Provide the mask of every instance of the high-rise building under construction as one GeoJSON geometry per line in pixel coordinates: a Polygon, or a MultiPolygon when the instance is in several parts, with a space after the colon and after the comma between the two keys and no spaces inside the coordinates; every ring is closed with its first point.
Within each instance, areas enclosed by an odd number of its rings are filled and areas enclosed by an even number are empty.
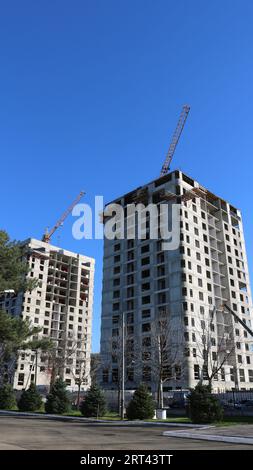
{"type": "Polygon", "coordinates": [[[211,382],[214,390],[253,389],[253,366],[252,339],[242,325],[253,326],[252,301],[241,214],[239,210],[180,171],[173,171],[113,201],[124,208],[124,219],[127,223],[127,205],[139,202],[145,207],[152,202],[160,211],[161,204],[167,204],[169,220],[172,216],[171,206],[179,203],[180,217],[179,247],[165,250],[159,233],[156,239],[150,237],[150,217],[145,223],[147,237],[139,240],[135,231],[135,238],[109,239],[105,237],[104,244],[101,343],[102,381],[104,386],[117,387],[121,379],[122,363],[122,335],[124,343],[125,386],[130,389],[144,381],[155,391],[157,386],[156,372],[162,364],[162,376],[164,389],[193,387],[201,380],[205,383],[211,382]],[[167,335],[166,328],[174,332],[167,341],[168,352],[162,359],[161,337],[167,335]],[[158,334],[154,325],[161,324],[162,319],[164,331],[158,334]],[[234,317],[223,305],[228,305],[239,318],[234,317]],[[173,342],[173,360],[169,343],[173,342]],[[157,355],[154,338],[158,347],[157,355]]]}
{"type": "Polygon", "coordinates": [[[39,327],[38,339],[45,338],[51,338],[53,347],[50,353],[41,349],[20,351],[18,357],[13,377],[14,389],[20,389],[27,388],[33,382],[42,389],[48,389],[53,374],[62,377],[69,389],[73,391],[77,390],[79,381],[82,390],[86,390],[90,384],[90,366],[94,273],[94,259],[86,256],[69,251],[42,241],[31,238],[22,243],[29,268],[28,278],[38,279],[38,285],[34,290],[23,293],[3,293],[0,300],[0,306],[13,315],[18,315],[30,322],[31,326],[39,327]]]}

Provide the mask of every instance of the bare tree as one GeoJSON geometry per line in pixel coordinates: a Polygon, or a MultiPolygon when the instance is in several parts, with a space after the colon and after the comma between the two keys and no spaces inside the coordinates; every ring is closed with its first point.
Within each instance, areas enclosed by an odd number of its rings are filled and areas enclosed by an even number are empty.
{"type": "Polygon", "coordinates": [[[91,354],[90,360],[90,368],[87,367],[87,358],[84,351],[78,358],[76,365],[76,367],[72,367],[71,370],[72,376],[74,377],[76,385],[78,386],[77,399],[76,404],[78,409],[80,404],[80,399],[81,389],[82,385],[88,385],[89,383],[93,384],[97,382],[97,377],[100,366],[100,354],[91,354]]]}
{"type": "MultiPolygon", "coordinates": [[[[130,314],[124,316],[124,333],[123,330],[123,315],[110,341],[107,352],[108,362],[108,371],[111,367],[112,376],[112,380],[118,392],[118,406],[119,414],[121,413],[122,399],[123,369],[124,371],[124,382],[130,386],[134,381],[134,377],[138,372],[139,367],[141,367],[139,356],[139,347],[133,329],[133,320],[130,314]],[[123,340],[124,342],[124,358],[123,355],[123,340]],[[123,359],[124,361],[124,368],[123,365],[123,359]]],[[[106,362],[104,358],[103,365],[106,370],[106,362]]]]}
{"type": "Polygon", "coordinates": [[[145,351],[144,347],[142,354],[142,359],[150,365],[152,378],[155,382],[156,386],[158,407],[163,409],[163,387],[166,382],[174,384],[176,382],[182,380],[184,369],[184,359],[182,346],[183,342],[182,327],[178,323],[178,318],[173,318],[166,308],[164,311],[160,312],[158,317],[154,321],[151,326],[151,345],[145,351]]]}
{"type": "Polygon", "coordinates": [[[229,314],[219,311],[214,307],[208,318],[203,318],[200,322],[200,328],[196,330],[197,359],[201,369],[200,378],[200,382],[207,381],[211,389],[214,381],[218,379],[218,374],[222,372],[224,374],[224,366],[231,364],[234,369],[236,342],[234,332],[234,327],[233,320],[229,314]],[[217,323],[217,315],[219,316],[217,323]]]}
{"type": "Polygon", "coordinates": [[[73,376],[78,387],[79,395],[80,393],[81,385],[89,383],[90,377],[88,364],[89,358],[86,357],[86,352],[82,346],[87,342],[87,338],[76,338],[74,334],[70,335],[65,335],[59,340],[55,342],[54,346],[47,355],[48,365],[48,370],[50,373],[50,388],[54,384],[56,379],[59,377],[63,378],[65,368],[70,369],[71,376],[73,376]]]}
{"type": "Polygon", "coordinates": [[[123,358],[123,344],[122,329],[122,325],[117,336],[112,337],[110,346],[111,350],[111,357],[112,363],[114,367],[112,367],[112,380],[117,388],[118,392],[118,405],[119,415],[121,412],[122,390],[123,372],[123,359],[128,366],[125,368],[124,381],[128,377],[129,369],[129,360],[128,356],[129,348],[126,347],[126,343],[133,344],[133,340],[129,339],[124,339],[125,344],[124,359],[123,358]]]}
{"type": "MultiPolygon", "coordinates": [[[[150,329],[147,336],[142,337],[134,334],[133,326],[131,323],[130,315],[125,317],[124,336],[124,365],[125,375],[124,380],[126,384],[142,382],[155,383],[157,394],[159,407],[163,408],[163,386],[165,382],[175,383],[182,379],[184,370],[184,356],[182,351],[183,337],[181,325],[178,325],[178,318],[172,318],[168,311],[166,310],[159,313],[159,317],[150,323],[150,329]]],[[[111,339],[108,349],[108,369],[112,366],[112,380],[115,384],[118,390],[118,403],[120,412],[121,394],[122,384],[123,356],[122,351],[123,347],[122,330],[122,325],[119,325],[111,339]]],[[[105,368],[105,360],[103,362],[105,368]]]]}
{"type": "Polygon", "coordinates": [[[101,367],[101,358],[100,353],[91,353],[90,360],[90,373],[91,383],[93,384],[98,382],[98,379],[101,367]]]}

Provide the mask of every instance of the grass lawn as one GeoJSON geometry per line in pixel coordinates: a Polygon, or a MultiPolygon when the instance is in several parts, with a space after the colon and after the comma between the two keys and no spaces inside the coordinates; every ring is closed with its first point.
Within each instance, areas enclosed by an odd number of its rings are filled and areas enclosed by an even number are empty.
{"type": "MultiPolygon", "coordinates": [[[[239,424],[253,424],[253,416],[232,416],[230,417],[224,417],[223,421],[214,423],[212,423],[219,427],[224,426],[229,426],[239,424]]],[[[157,422],[172,423],[187,424],[191,424],[190,418],[181,416],[179,417],[172,416],[164,420],[149,419],[145,421],[152,422],[157,422]]],[[[107,412],[106,416],[98,417],[98,419],[117,421],[120,421],[120,416],[115,412],[107,412]]],[[[63,415],[65,416],[82,417],[81,411],[73,410],[63,415]]]]}
{"type": "MultiPolygon", "coordinates": [[[[253,416],[225,416],[221,422],[216,422],[212,424],[220,427],[225,426],[239,425],[248,424],[253,424],[253,416]]],[[[149,419],[145,421],[152,422],[157,422],[172,423],[187,424],[191,424],[190,418],[182,416],[178,417],[173,416],[163,420],[149,419]]],[[[110,412],[108,411],[105,416],[99,417],[97,418],[99,419],[115,421],[121,421],[120,416],[115,412],[110,412]]],[[[77,410],[72,410],[67,413],[64,413],[63,416],[82,417],[81,411],[77,410]]],[[[40,408],[42,409],[36,411],[35,413],[44,414],[44,407],[40,408]]],[[[13,407],[11,411],[18,411],[18,407],[13,407]]]]}
{"type": "Polygon", "coordinates": [[[63,416],[81,417],[82,417],[82,415],[80,411],[78,410],[70,410],[70,411],[63,414],[63,416]]]}
{"type": "MultiPolygon", "coordinates": [[[[217,422],[213,423],[214,425],[222,427],[223,426],[227,426],[243,424],[253,424],[253,416],[248,416],[250,417],[244,416],[232,416],[228,417],[224,417],[224,418],[221,422],[217,422]]],[[[190,418],[186,417],[170,417],[172,418],[168,418],[165,420],[160,420],[163,422],[179,423],[182,424],[186,423],[191,424],[191,422],[190,418]]],[[[157,420],[149,420],[147,421],[154,422],[159,421],[157,420]]]]}
{"type": "MultiPolygon", "coordinates": [[[[111,420],[120,420],[120,418],[118,414],[114,412],[107,412],[107,414],[106,415],[101,417],[99,415],[98,419],[111,420]]],[[[70,412],[66,413],[64,413],[64,417],[65,416],[82,417],[82,415],[80,411],[76,410],[71,410],[70,412]]]]}
{"type": "Polygon", "coordinates": [[[224,417],[223,421],[218,423],[214,423],[218,426],[229,426],[239,424],[253,424],[253,416],[227,416],[229,417],[224,417]]]}
{"type": "Polygon", "coordinates": [[[160,422],[182,423],[191,423],[191,420],[187,417],[177,417],[173,416],[163,420],[152,419],[148,419],[147,421],[152,422],[157,422],[162,421],[160,422]]]}
{"type": "MultiPolygon", "coordinates": [[[[239,416],[233,416],[229,417],[225,417],[221,422],[212,423],[215,425],[220,427],[225,426],[229,426],[243,424],[253,424],[253,417],[239,416]]],[[[191,424],[190,418],[186,417],[177,417],[173,416],[168,418],[164,420],[149,419],[145,421],[152,422],[157,422],[172,423],[187,424],[191,424]]],[[[116,421],[120,421],[120,418],[118,414],[114,412],[109,412],[104,416],[97,418],[99,419],[116,421]]],[[[71,416],[82,417],[80,411],[74,410],[70,412],[63,415],[67,416],[71,416]]]]}
{"type": "Polygon", "coordinates": [[[120,415],[119,417],[118,413],[114,412],[109,412],[105,415],[107,416],[100,417],[100,419],[113,420],[113,421],[117,420],[121,420],[120,415]]]}

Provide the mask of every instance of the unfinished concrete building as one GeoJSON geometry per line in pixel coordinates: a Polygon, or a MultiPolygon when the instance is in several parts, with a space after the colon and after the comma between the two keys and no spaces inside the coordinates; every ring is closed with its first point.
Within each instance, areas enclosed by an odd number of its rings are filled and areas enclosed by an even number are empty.
{"type": "Polygon", "coordinates": [[[144,381],[154,392],[157,386],[154,374],[152,333],[155,320],[164,314],[179,334],[177,364],[166,365],[167,370],[164,382],[164,390],[193,387],[201,380],[207,384],[211,374],[213,391],[221,391],[235,389],[253,389],[253,366],[252,339],[238,321],[222,307],[224,303],[228,304],[244,323],[251,327],[253,319],[251,293],[242,222],[240,211],[202,186],[196,181],[179,171],[174,171],[112,201],[124,207],[126,222],[128,205],[134,202],[155,203],[158,207],[167,202],[169,215],[173,203],[180,203],[180,244],[178,249],[163,251],[161,239],[150,239],[148,222],[146,239],[125,239],[104,240],[103,283],[101,339],[102,382],[104,387],[115,388],[119,386],[122,364],[121,342],[123,314],[125,319],[125,387],[131,389],[144,381]],[[215,370],[210,370],[212,361],[221,365],[215,370]]]}
{"type": "Polygon", "coordinates": [[[55,358],[49,358],[47,353],[43,353],[39,350],[37,356],[35,351],[21,351],[16,366],[16,371],[14,377],[14,389],[28,388],[32,381],[42,390],[48,388],[53,371],[62,377],[70,390],[77,390],[78,379],[83,378],[81,388],[83,390],[87,389],[90,383],[90,365],[94,272],[95,259],[74,253],[35,239],[29,239],[23,242],[30,270],[28,276],[39,280],[39,286],[31,292],[22,293],[16,296],[6,294],[1,300],[2,307],[14,315],[21,315],[24,319],[28,319],[32,325],[40,327],[42,331],[38,334],[38,338],[49,337],[54,341],[55,358]]]}

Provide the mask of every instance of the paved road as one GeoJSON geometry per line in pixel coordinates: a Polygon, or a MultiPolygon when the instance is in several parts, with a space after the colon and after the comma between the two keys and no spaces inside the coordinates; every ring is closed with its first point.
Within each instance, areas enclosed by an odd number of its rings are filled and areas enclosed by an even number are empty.
{"type": "MultiPolygon", "coordinates": [[[[206,449],[252,449],[252,446],[210,442],[196,441],[184,439],[170,438],[161,436],[166,427],[149,427],[145,426],[131,427],[119,427],[112,425],[85,424],[72,422],[61,422],[45,420],[39,420],[28,418],[0,417],[0,449],[11,450],[17,449],[38,450],[52,449],[59,450],[63,449],[96,450],[147,450],[206,449]]],[[[166,430],[172,429],[167,426],[166,430]]]]}

